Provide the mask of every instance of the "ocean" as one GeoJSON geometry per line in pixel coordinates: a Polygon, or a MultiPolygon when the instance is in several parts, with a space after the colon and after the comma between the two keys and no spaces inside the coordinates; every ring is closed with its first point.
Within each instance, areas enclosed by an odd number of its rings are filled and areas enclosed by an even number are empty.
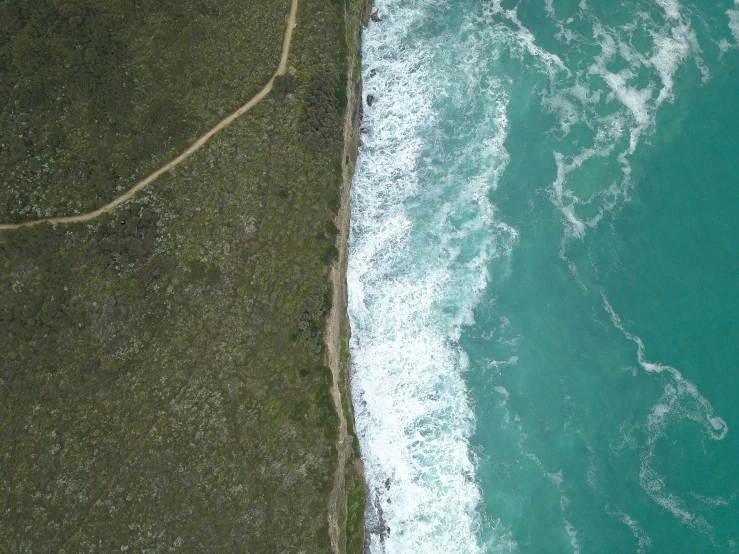
{"type": "Polygon", "coordinates": [[[739,17],[739,0],[374,0],[378,18],[364,31],[362,71],[366,96],[360,153],[353,184],[348,283],[351,326],[352,395],[369,490],[367,519],[370,553],[739,553],[739,17]]]}

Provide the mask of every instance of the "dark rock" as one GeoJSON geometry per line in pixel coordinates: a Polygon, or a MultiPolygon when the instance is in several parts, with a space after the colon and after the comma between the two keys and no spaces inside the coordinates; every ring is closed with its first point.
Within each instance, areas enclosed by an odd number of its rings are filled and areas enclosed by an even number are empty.
{"type": "Polygon", "coordinates": [[[382,21],[382,19],[379,15],[379,13],[377,10],[371,14],[370,19],[374,22],[378,22],[382,21]]]}
{"type": "Polygon", "coordinates": [[[371,107],[373,104],[374,100],[374,96],[370,94],[371,95],[367,95],[367,105],[371,107]]]}
{"type": "Polygon", "coordinates": [[[370,72],[370,77],[375,77],[377,73],[377,71],[376,69],[372,69],[370,72]]]}

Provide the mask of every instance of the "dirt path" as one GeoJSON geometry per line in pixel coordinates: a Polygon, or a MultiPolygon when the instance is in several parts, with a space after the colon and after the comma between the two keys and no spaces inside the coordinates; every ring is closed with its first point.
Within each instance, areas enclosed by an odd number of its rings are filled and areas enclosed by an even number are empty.
{"type": "Polygon", "coordinates": [[[139,191],[150,184],[163,174],[176,167],[200,149],[214,135],[225,128],[264,99],[268,93],[272,90],[274,77],[285,74],[292,37],[293,30],[296,24],[296,17],[298,5],[298,0],[292,0],[291,7],[284,39],[280,63],[275,73],[262,90],[236,111],[224,119],[202,136],[186,150],[173,160],[161,167],[144,179],[139,182],[126,192],[112,201],[96,210],[83,214],[71,216],[46,218],[13,224],[0,224],[0,230],[10,230],[37,225],[42,223],[63,224],[85,222],[110,211],[129,200],[139,191]]]}

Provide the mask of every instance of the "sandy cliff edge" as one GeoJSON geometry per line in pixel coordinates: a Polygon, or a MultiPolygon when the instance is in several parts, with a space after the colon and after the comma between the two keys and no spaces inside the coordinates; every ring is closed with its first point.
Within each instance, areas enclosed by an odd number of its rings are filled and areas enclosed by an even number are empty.
{"type": "Polygon", "coordinates": [[[326,338],[326,361],[333,374],[332,396],[339,416],[339,431],[337,445],[338,461],[334,484],[329,501],[329,530],[333,552],[338,554],[363,552],[365,540],[364,531],[364,514],[366,490],[363,465],[359,455],[358,442],[354,432],[354,425],[349,383],[350,361],[348,351],[348,345],[351,331],[347,311],[347,283],[348,239],[350,223],[350,191],[360,143],[360,126],[362,115],[361,34],[371,15],[372,0],[353,0],[345,4],[346,37],[347,43],[347,105],[344,121],[344,147],[342,157],[342,180],[340,198],[340,209],[335,221],[338,231],[338,258],[331,270],[333,294],[332,308],[327,321],[326,338]]]}

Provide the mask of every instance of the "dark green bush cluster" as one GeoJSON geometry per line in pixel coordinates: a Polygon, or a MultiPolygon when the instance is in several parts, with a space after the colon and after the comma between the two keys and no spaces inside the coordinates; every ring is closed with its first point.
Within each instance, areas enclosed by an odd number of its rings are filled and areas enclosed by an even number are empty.
{"type": "Polygon", "coordinates": [[[323,262],[328,265],[334,262],[338,256],[338,250],[336,245],[336,241],[338,234],[338,230],[332,220],[326,222],[326,224],[322,238],[326,244],[323,257],[323,262]]]}
{"type": "Polygon", "coordinates": [[[301,121],[302,134],[308,145],[315,151],[326,151],[337,145],[337,139],[341,136],[336,132],[340,125],[340,120],[342,113],[342,102],[346,104],[346,89],[340,85],[343,81],[337,75],[323,72],[314,78],[310,83],[304,103],[301,121]]]}
{"type": "MultiPolygon", "coordinates": [[[[0,345],[8,346],[19,340],[27,343],[34,343],[48,333],[48,327],[64,323],[69,312],[65,308],[67,294],[61,285],[70,275],[69,268],[60,263],[59,257],[65,258],[66,252],[60,252],[57,242],[48,240],[51,229],[47,226],[39,226],[21,234],[10,234],[0,235],[0,260],[4,260],[0,272],[0,331],[0,345]],[[22,251],[34,261],[17,266],[10,261],[22,251]],[[22,296],[14,291],[23,291],[22,296]]],[[[15,358],[16,353],[4,350],[4,354],[15,358]]]]}
{"type": "Polygon", "coordinates": [[[19,336],[31,341],[38,339],[48,331],[44,329],[50,327],[55,323],[64,323],[66,315],[62,305],[58,302],[49,298],[36,298],[34,302],[29,302],[22,305],[15,304],[6,306],[0,312],[0,322],[9,335],[19,336]]]}
{"type": "Polygon", "coordinates": [[[149,207],[142,207],[139,203],[131,202],[115,212],[115,216],[110,219],[109,225],[99,227],[97,246],[104,254],[110,256],[109,263],[118,266],[125,266],[150,257],[154,250],[156,242],[158,214],[149,207]]]}
{"type": "Polygon", "coordinates": [[[294,75],[286,74],[276,76],[273,82],[273,92],[279,96],[283,96],[294,92],[297,88],[297,80],[294,75]]]}
{"type": "Polygon", "coordinates": [[[314,352],[320,355],[324,350],[324,345],[323,338],[326,318],[331,308],[331,297],[330,290],[325,286],[316,285],[310,288],[310,291],[299,306],[297,317],[297,326],[301,336],[306,345],[314,352]]]}
{"type": "Polygon", "coordinates": [[[192,260],[187,264],[190,271],[190,277],[197,283],[203,283],[209,286],[214,286],[221,279],[221,272],[217,266],[213,264],[209,264],[200,260],[192,260]]]}

